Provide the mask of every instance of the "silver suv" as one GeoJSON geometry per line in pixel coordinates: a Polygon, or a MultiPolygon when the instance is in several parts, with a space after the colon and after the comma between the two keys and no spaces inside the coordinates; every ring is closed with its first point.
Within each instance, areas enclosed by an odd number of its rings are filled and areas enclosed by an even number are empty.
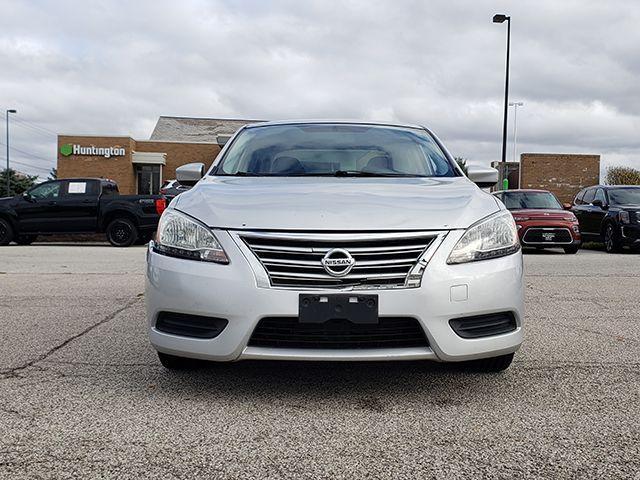
{"type": "Polygon", "coordinates": [[[338,361],[394,360],[430,360],[460,363],[492,372],[507,369],[523,338],[523,267],[517,232],[512,216],[500,201],[479,188],[496,182],[496,170],[469,166],[468,179],[433,133],[420,126],[316,121],[263,123],[245,126],[227,143],[206,175],[202,163],[179,167],[176,178],[184,185],[196,185],[173,201],[160,220],[156,241],[149,244],[146,290],[149,336],[164,367],[185,368],[194,360],[231,361],[246,359],[338,361]]]}

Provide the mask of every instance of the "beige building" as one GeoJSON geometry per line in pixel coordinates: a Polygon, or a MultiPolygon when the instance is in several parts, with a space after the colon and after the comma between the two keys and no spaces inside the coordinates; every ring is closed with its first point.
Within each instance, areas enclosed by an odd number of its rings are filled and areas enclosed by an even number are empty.
{"type": "Polygon", "coordinates": [[[117,181],[121,194],[156,194],[166,180],[175,179],[175,170],[178,166],[192,162],[203,162],[208,168],[216,157],[225,141],[243,125],[257,121],[251,120],[174,117],[160,116],[149,140],[137,140],[127,136],[110,136],[58,135],[57,170],[59,178],[88,177],[98,177],[107,178],[117,181]]]}

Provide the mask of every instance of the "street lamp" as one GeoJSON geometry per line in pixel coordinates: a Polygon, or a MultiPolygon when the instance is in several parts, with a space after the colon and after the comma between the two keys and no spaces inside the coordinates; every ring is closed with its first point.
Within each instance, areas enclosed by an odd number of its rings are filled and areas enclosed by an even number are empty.
{"type": "Polygon", "coordinates": [[[9,164],[10,166],[9,159],[9,114],[13,113],[14,115],[18,111],[14,109],[7,109],[6,112],[6,173],[6,190],[7,196],[10,196],[10,183],[9,164]]]}
{"type": "Polygon", "coordinates": [[[507,105],[514,107],[514,114],[513,137],[513,161],[517,163],[517,111],[518,107],[521,107],[525,104],[522,102],[511,102],[507,105]]]}
{"type": "Polygon", "coordinates": [[[509,78],[509,69],[510,47],[510,16],[502,14],[495,14],[493,17],[493,23],[502,23],[507,22],[507,39],[506,62],[505,92],[504,109],[503,133],[502,146],[502,163],[506,162],[507,121],[508,109],[508,100],[509,78]]]}

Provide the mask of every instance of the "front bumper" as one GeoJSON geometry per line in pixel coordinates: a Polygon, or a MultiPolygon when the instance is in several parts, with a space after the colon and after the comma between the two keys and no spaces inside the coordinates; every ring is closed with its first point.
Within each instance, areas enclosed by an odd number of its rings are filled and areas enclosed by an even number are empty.
{"type": "MultiPolygon", "coordinates": [[[[379,316],[411,316],[419,321],[428,339],[430,347],[333,350],[252,347],[248,342],[258,322],[265,317],[298,317],[298,293],[320,293],[320,290],[298,290],[257,287],[256,277],[249,263],[227,232],[215,231],[230,260],[230,265],[225,265],[172,258],[157,253],[149,246],[147,266],[146,299],[149,337],[153,346],[159,351],[180,356],[218,361],[231,361],[247,359],[320,360],[343,361],[370,360],[405,360],[428,359],[443,361],[461,361],[501,355],[517,351],[523,339],[523,269],[521,252],[496,259],[447,266],[446,260],[450,251],[462,235],[463,231],[450,231],[425,269],[421,287],[408,289],[372,290],[367,292],[379,295],[379,316]],[[228,326],[214,339],[189,338],[160,332],[155,327],[156,316],[163,311],[200,315],[228,319],[228,326]],[[512,311],[518,328],[508,333],[483,338],[463,339],[451,329],[449,319],[486,314],[512,311]]],[[[325,293],[340,293],[336,289],[325,293]]]]}
{"type": "Polygon", "coordinates": [[[640,224],[626,224],[621,226],[621,238],[624,245],[632,247],[640,247],[640,224]]]}

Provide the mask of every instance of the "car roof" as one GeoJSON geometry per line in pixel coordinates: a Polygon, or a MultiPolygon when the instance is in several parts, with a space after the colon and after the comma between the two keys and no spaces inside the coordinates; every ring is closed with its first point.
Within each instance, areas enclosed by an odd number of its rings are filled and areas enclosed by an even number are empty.
{"type": "Polygon", "coordinates": [[[395,122],[364,121],[356,120],[334,119],[298,119],[296,120],[285,120],[264,122],[249,124],[244,127],[247,128],[257,128],[267,126],[288,125],[323,124],[365,125],[376,126],[387,126],[425,130],[425,127],[415,124],[395,122]]]}
{"type": "Polygon", "coordinates": [[[495,196],[495,194],[504,193],[522,192],[543,193],[553,193],[547,190],[537,189],[510,189],[508,190],[503,190],[492,192],[495,196]]]}

